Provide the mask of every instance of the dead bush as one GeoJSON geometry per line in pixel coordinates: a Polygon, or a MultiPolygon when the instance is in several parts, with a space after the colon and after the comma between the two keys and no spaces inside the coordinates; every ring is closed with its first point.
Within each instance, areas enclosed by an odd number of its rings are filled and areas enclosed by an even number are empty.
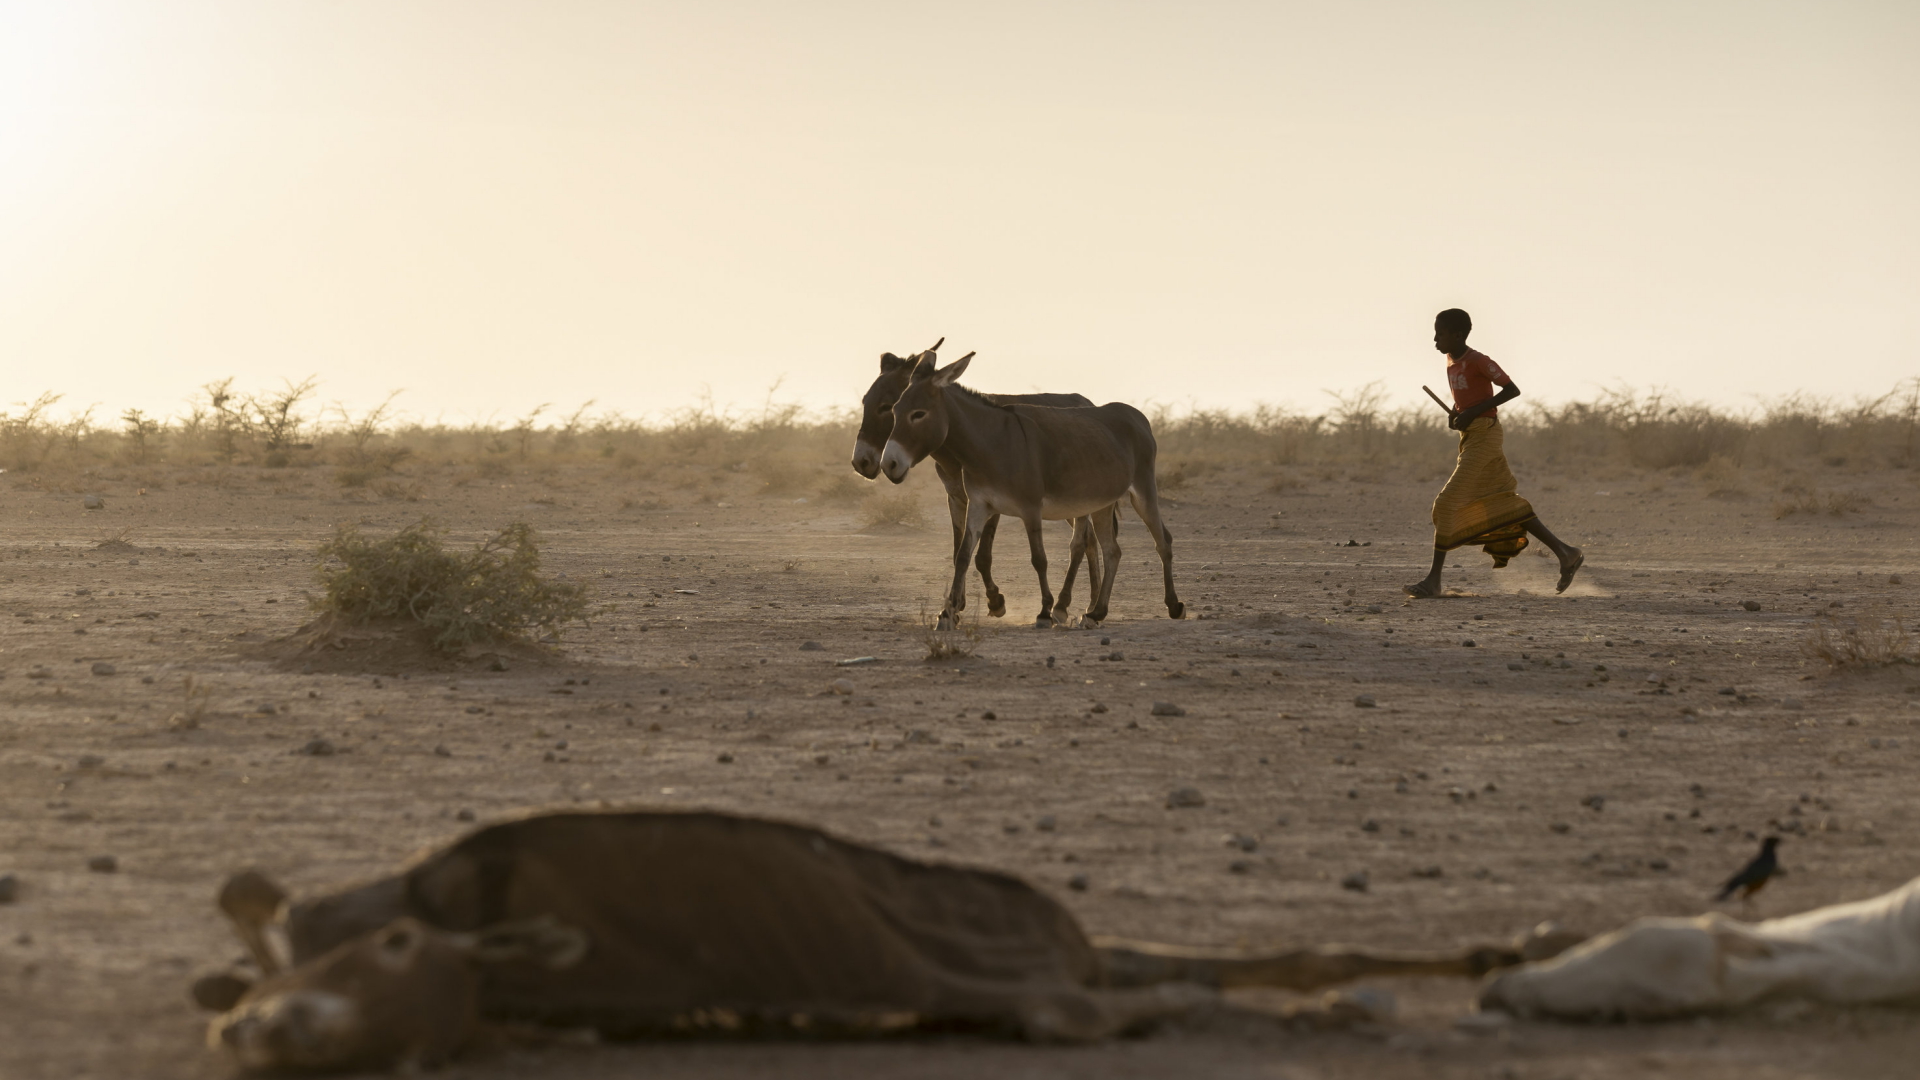
{"type": "Polygon", "coordinates": [[[845,472],[831,474],[816,490],[816,500],[826,503],[850,503],[859,502],[874,490],[872,483],[845,472]]]}
{"type": "Polygon", "coordinates": [[[816,470],[783,456],[771,456],[756,459],[748,463],[747,470],[759,483],[760,494],[780,496],[789,495],[805,490],[816,470]]]}
{"type": "Polygon", "coordinates": [[[926,528],[927,516],[918,499],[906,492],[891,494],[876,492],[868,496],[861,509],[861,520],[864,528],[900,527],[917,529],[926,528]]]}
{"type": "Polygon", "coordinates": [[[353,525],[342,525],[318,550],[323,594],[313,602],[317,609],[352,623],[410,619],[429,630],[434,647],[448,651],[483,642],[521,639],[538,630],[556,635],[563,624],[583,619],[589,603],[580,584],[552,582],[541,575],[537,536],[530,525],[515,522],[467,552],[449,550],[438,527],[424,520],[382,540],[365,537],[353,525]]]}
{"type": "Polygon", "coordinates": [[[1856,619],[1842,621],[1824,615],[1808,634],[1802,646],[1808,656],[1825,662],[1834,670],[1857,669],[1920,663],[1920,651],[1901,619],[1860,621],[1856,619]]]}
{"type": "Polygon", "coordinates": [[[979,621],[978,611],[981,604],[970,604],[967,612],[962,612],[950,629],[940,629],[938,615],[930,614],[924,606],[920,612],[918,637],[927,650],[926,661],[939,661],[968,658],[974,655],[984,637],[979,621]]]}
{"type": "Polygon", "coordinates": [[[1815,489],[1789,488],[1783,494],[1783,498],[1774,504],[1773,515],[1776,520],[1796,514],[1816,515],[1824,513],[1834,516],[1840,516],[1852,512],[1858,512],[1871,504],[1871,498],[1855,492],[1828,492],[1824,496],[1815,489]]]}

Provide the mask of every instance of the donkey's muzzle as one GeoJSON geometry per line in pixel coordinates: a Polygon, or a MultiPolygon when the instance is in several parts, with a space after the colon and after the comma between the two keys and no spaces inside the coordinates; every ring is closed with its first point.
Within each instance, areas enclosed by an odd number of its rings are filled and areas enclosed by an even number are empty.
{"type": "Polygon", "coordinates": [[[856,442],[851,464],[855,471],[868,480],[876,479],[880,470],[880,451],[867,442],[856,442]]]}
{"type": "Polygon", "coordinates": [[[913,464],[911,457],[896,441],[890,439],[880,459],[880,470],[892,483],[899,484],[905,480],[913,464]]]}

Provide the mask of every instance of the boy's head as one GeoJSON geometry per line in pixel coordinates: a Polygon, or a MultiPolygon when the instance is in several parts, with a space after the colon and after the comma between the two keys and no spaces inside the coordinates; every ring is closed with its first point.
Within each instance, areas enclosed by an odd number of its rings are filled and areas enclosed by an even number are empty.
{"type": "Polygon", "coordinates": [[[1466,340],[1472,328],[1471,318],[1465,310],[1454,308],[1439,312],[1435,321],[1435,348],[1451,357],[1459,355],[1464,349],[1466,340]]]}

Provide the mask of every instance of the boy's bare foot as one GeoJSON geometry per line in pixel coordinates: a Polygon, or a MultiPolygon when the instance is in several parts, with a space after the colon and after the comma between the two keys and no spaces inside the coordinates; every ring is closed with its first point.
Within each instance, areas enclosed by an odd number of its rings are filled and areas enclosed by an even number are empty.
{"type": "Polygon", "coordinates": [[[1560,559],[1560,574],[1556,588],[1556,593],[1564,593],[1572,582],[1577,572],[1584,565],[1584,554],[1582,549],[1570,546],[1566,555],[1560,559]]]}
{"type": "Polygon", "coordinates": [[[1437,583],[1425,580],[1403,586],[1404,591],[1412,598],[1432,598],[1440,595],[1440,589],[1437,583]]]}

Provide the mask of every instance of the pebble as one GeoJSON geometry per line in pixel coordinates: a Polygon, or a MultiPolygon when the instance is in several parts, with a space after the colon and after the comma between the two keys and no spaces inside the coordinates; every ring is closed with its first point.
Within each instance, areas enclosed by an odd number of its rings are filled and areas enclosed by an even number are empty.
{"type": "Polygon", "coordinates": [[[844,696],[851,695],[854,691],[854,685],[851,680],[844,678],[832,680],[829,688],[833,694],[844,696]]]}
{"type": "Polygon", "coordinates": [[[1569,823],[1561,822],[1555,822],[1549,826],[1552,831],[1558,834],[1565,834],[1569,832],[1571,827],[1569,823]]]}
{"type": "Polygon", "coordinates": [[[1753,600],[1747,600],[1742,602],[1743,609],[1750,612],[1756,612],[1761,610],[1761,604],[1753,600]]]}
{"type": "Polygon", "coordinates": [[[1227,838],[1226,845],[1242,851],[1251,853],[1257,849],[1259,845],[1257,838],[1242,834],[1234,834],[1227,838]]]}
{"type": "Polygon", "coordinates": [[[1250,873],[1254,867],[1252,861],[1243,859],[1231,860],[1228,868],[1231,873],[1244,875],[1250,873]]]}
{"type": "Polygon", "coordinates": [[[105,764],[105,760],[101,755],[93,754],[80,755],[76,762],[77,767],[84,769],[89,768],[97,768],[105,764]]]}
{"type": "Polygon", "coordinates": [[[476,816],[472,809],[462,808],[456,812],[455,816],[456,820],[463,822],[470,822],[474,821],[476,816]]]}
{"type": "Polygon", "coordinates": [[[311,756],[333,756],[336,752],[336,748],[329,740],[322,738],[314,738],[306,743],[299,752],[304,755],[311,756]]]}
{"type": "Polygon", "coordinates": [[[1365,708],[1371,708],[1376,707],[1376,700],[1374,696],[1369,694],[1356,695],[1353,702],[1356,707],[1365,708]]]}
{"type": "Polygon", "coordinates": [[[1580,801],[1581,805],[1590,807],[1597,812],[1603,809],[1606,801],[1605,796],[1598,794],[1591,794],[1580,801]]]}
{"type": "Polygon", "coordinates": [[[103,498],[96,494],[88,494],[83,496],[82,501],[83,508],[87,510],[99,510],[104,508],[105,502],[103,498]]]}
{"type": "Polygon", "coordinates": [[[1166,799],[1166,808],[1194,808],[1206,805],[1204,795],[1195,787],[1181,787],[1170,792],[1166,799]]]}
{"type": "Polygon", "coordinates": [[[112,676],[117,674],[117,669],[113,663],[100,661],[92,663],[90,670],[93,675],[98,676],[112,676]]]}
{"type": "Polygon", "coordinates": [[[873,656],[860,656],[836,661],[836,666],[845,667],[862,666],[879,662],[878,658],[873,656]]]}
{"type": "Polygon", "coordinates": [[[734,755],[728,752],[723,752],[718,754],[716,759],[718,763],[729,764],[734,762],[734,755]]]}
{"type": "Polygon", "coordinates": [[[1341,880],[1340,884],[1343,889],[1363,893],[1368,892],[1370,877],[1366,870],[1360,870],[1345,875],[1341,880]]]}
{"type": "Polygon", "coordinates": [[[1089,880],[1087,875],[1083,873],[1079,873],[1071,876],[1068,880],[1068,886],[1071,890],[1081,892],[1087,891],[1089,884],[1089,880]]]}
{"type": "Polygon", "coordinates": [[[1649,868],[1656,871],[1665,871],[1671,868],[1669,861],[1663,858],[1654,858],[1648,862],[1649,868]]]}
{"type": "Polygon", "coordinates": [[[1154,702],[1151,707],[1150,714],[1154,716],[1167,716],[1178,717],[1186,715],[1186,710],[1177,704],[1169,702],[1154,702]]]}
{"type": "Polygon", "coordinates": [[[433,748],[432,753],[438,757],[449,758],[453,755],[450,749],[443,744],[438,744],[433,748]]]}
{"type": "Polygon", "coordinates": [[[1374,819],[1367,819],[1361,823],[1360,827],[1362,831],[1372,833],[1380,831],[1380,824],[1374,819]]]}
{"type": "Polygon", "coordinates": [[[903,741],[909,744],[938,744],[941,739],[924,730],[915,729],[908,732],[903,741]]]}
{"type": "Polygon", "coordinates": [[[810,640],[802,643],[799,647],[799,651],[824,651],[824,647],[820,642],[810,640]]]}
{"type": "Polygon", "coordinates": [[[10,873],[0,876],[0,904],[13,903],[18,895],[19,880],[16,874],[10,873]]]}
{"type": "Polygon", "coordinates": [[[1089,711],[1095,714],[1103,714],[1109,711],[1108,707],[1103,703],[1095,702],[1089,711]]]}
{"type": "Polygon", "coordinates": [[[112,855],[98,855],[88,859],[87,867],[90,871],[100,873],[115,873],[118,868],[117,858],[112,855]]]}
{"type": "Polygon", "coordinates": [[[1577,717],[1554,717],[1552,722],[1556,724],[1568,726],[1578,725],[1583,722],[1583,718],[1577,717]]]}
{"type": "Polygon", "coordinates": [[[1467,648],[1472,648],[1477,647],[1476,642],[1472,639],[1465,639],[1461,641],[1461,646],[1467,648]]]}
{"type": "Polygon", "coordinates": [[[1043,815],[1036,821],[1036,827],[1039,831],[1050,832],[1056,831],[1057,823],[1055,816],[1051,815],[1043,815]]]}

